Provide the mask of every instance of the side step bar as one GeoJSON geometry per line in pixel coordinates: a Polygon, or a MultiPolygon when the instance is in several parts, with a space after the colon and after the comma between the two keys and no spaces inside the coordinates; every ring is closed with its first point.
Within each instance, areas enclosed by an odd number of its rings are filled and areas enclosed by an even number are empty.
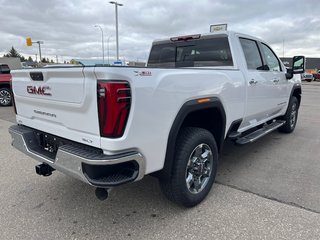
{"type": "Polygon", "coordinates": [[[253,142],[271,132],[282,126],[284,123],[285,125],[285,121],[280,120],[276,120],[278,121],[275,121],[270,124],[266,125],[259,129],[247,135],[240,137],[235,141],[237,144],[241,144],[241,145],[253,142]]]}

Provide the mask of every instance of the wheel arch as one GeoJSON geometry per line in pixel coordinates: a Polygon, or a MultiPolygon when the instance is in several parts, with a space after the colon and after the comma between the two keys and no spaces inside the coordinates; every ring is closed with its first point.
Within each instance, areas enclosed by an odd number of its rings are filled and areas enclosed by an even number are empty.
{"type": "Polygon", "coordinates": [[[295,96],[298,100],[299,105],[300,107],[301,99],[302,92],[301,85],[300,84],[294,85],[291,91],[290,100],[292,96],[295,96]]]}
{"type": "Polygon", "coordinates": [[[9,88],[7,89],[11,90],[11,83],[9,82],[0,82],[0,88],[9,88]]]}
{"type": "Polygon", "coordinates": [[[174,160],[175,149],[177,138],[181,129],[186,126],[199,127],[206,129],[212,133],[216,141],[219,151],[221,150],[223,145],[225,133],[226,123],[226,115],[224,110],[223,105],[219,99],[215,97],[206,98],[206,102],[202,102],[198,99],[189,101],[184,104],[181,108],[176,116],[169,133],[167,144],[164,167],[160,172],[160,177],[167,177],[171,176],[171,171],[174,160]],[[202,117],[206,115],[206,118],[202,117]]]}

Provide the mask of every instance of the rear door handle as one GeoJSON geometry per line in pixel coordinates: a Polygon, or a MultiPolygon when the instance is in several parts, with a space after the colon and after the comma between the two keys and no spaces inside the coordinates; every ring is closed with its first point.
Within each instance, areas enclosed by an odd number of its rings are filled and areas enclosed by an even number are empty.
{"type": "Polygon", "coordinates": [[[281,80],[277,78],[273,79],[274,84],[275,83],[277,83],[281,80]]]}
{"type": "Polygon", "coordinates": [[[255,85],[259,82],[253,79],[252,78],[249,82],[250,85],[253,86],[251,85],[255,85]]]}

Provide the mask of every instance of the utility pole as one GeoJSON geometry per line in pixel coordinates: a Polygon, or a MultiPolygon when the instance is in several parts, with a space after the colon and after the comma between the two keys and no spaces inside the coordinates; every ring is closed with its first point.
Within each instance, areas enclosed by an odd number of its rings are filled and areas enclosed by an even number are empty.
{"type": "Polygon", "coordinates": [[[58,55],[56,55],[56,63],[58,63],[58,55]]]}
{"type": "Polygon", "coordinates": [[[115,1],[111,1],[108,3],[114,4],[115,6],[115,11],[116,27],[116,47],[117,57],[117,61],[119,61],[119,47],[118,32],[118,6],[122,6],[124,5],[115,1]]]}
{"type": "Polygon", "coordinates": [[[41,48],[41,44],[45,43],[42,41],[36,41],[37,44],[38,42],[39,49],[40,63],[42,61],[41,48]]]}

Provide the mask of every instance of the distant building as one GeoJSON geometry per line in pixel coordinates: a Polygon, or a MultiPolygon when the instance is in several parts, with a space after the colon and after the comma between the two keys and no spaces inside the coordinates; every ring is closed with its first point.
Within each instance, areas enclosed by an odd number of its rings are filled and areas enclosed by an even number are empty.
{"type": "Polygon", "coordinates": [[[21,63],[20,58],[4,57],[0,57],[0,64],[7,64],[11,70],[19,69],[23,68],[22,67],[21,63]]]}

